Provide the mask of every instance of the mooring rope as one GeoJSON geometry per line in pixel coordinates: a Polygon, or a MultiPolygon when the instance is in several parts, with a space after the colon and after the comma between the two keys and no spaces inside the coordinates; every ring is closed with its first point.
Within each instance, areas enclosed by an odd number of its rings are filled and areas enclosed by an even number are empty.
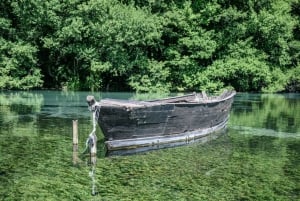
{"type": "Polygon", "coordinates": [[[96,172],[95,165],[93,165],[89,173],[89,177],[90,176],[92,180],[91,179],[92,187],[92,191],[91,193],[93,196],[97,194],[98,193],[97,191],[96,180],[95,176],[96,176],[95,170],[96,172]]]}
{"type": "Polygon", "coordinates": [[[89,110],[92,111],[93,117],[93,129],[90,135],[96,131],[96,127],[100,112],[101,104],[100,106],[99,102],[95,102],[95,104],[89,107],[89,110]]]}
{"type": "Polygon", "coordinates": [[[86,141],[86,147],[84,151],[82,152],[83,154],[87,151],[89,150],[90,152],[91,147],[94,146],[97,140],[96,131],[97,123],[100,113],[100,109],[101,107],[99,103],[97,102],[89,108],[92,112],[93,129],[89,135],[86,141]]]}

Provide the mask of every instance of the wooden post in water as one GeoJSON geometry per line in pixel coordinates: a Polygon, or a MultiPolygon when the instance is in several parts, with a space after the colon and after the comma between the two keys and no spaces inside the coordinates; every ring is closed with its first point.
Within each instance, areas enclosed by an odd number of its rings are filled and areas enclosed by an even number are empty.
{"type": "Polygon", "coordinates": [[[78,162],[78,120],[73,120],[73,163],[75,166],[78,162]]]}

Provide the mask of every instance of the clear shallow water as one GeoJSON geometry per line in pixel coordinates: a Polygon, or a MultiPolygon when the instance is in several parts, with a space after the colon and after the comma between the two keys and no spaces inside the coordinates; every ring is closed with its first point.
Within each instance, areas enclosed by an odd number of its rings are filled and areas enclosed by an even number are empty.
{"type": "MultiPolygon", "coordinates": [[[[96,166],[87,165],[87,158],[81,154],[79,164],[74,166],[72,162],[72,119],[78,119],[79,125],[79,151],[83,151],[85,140],[92,128],[92,120],[85,101],[87,92],[32,91],[34,92],[0,92],[0,200],[300,200],[300,94],[237,94],[231,113],[230,120],[226,134],[217,139],[204,144],[196,143],[186,146],[149,152],[142,154],[128,156],[104,157],[104,150],[99,129],[97,133],[99,139],[98,148],[98,157],[96,166]],[[96,195],[92,196],[92,190],[96,191],[96,195]]],[[[97,99],[106,97],[119,98],[144,98],[148,95],[139,96],[129,93],[93,93],[97,99]]]]}

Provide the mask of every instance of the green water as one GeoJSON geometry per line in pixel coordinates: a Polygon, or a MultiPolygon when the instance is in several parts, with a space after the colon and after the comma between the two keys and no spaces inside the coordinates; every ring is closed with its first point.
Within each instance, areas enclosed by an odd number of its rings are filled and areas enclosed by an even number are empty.
{"type": "MultiPolygon", "coordinates": [[[[80,160],[77,165],[73,165],[72,158],[72,119],[78,119],[79,125],[79,151],[83,151],[85,141],[92,128],[92,119],[85,102],[86,92],[76,92],[37,91],[33,92],[0,92],[0,200],[139,200],[245,200],[300,200],[300,94],[267,95],[263,94],[237,94],[231,113],[230,120],[226,133],[217,139],[204,144],[196,143],[186,146],[149,152],[142,154],[127,156],[104,157],[105,150],[101,141],[101,133],[97,130],[98,140],[99,138],[97,163],[94,167],[88,164],[88,158],[84,155],[79,156],[80,160]]],[[[98,98],[112,97],[117,98],[131,98],[136,95],[128,93],[93,93],[98,98]]]]}

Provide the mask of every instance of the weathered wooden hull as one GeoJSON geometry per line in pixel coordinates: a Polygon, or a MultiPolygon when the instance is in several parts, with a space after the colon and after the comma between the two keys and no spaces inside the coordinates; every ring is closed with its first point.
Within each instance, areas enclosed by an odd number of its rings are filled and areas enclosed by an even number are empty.
{"type": "Polygon", "coordinates": [[[200,142],[204,143],[211,140],[215,139],[221,135],[226,131],[226,126],[227,120],[225,122],[215,127],[205,129],[201,129],[193,131],[184,132],[184,133],[165,136],[149,137],[133,139],[117,140],[110,140],[105,142],[108,150],[110,151],[107,155],[128,155],[147,151],[160,149],[180,146],[185,145],[196,142],[200,142]]]}
{"type": "Polygon", "coordinates": [[[214,131],[210,130],[210,132],[201,131],[197,133],[197,131],[189,133],[185,133],[185,136],[176,136],[172,139],[151,139],[144,141],[134,139],[128,140],[122,141],[124,140],[108,141],[106,143],[107,147],[118,147],[118,149],[114,148],[109,150],[106,154],[107,156],[122,155],[128,155],[145,152],[155,150],[168,148],[181,146],[190,144],[195,142],[200,143],[205,143],[215,139],[227,132],[226,131],[226,124],[224,124],[224,127],[220,127],[219,129],[214,131]],[[193,134],[197,134],[197,137],[196,135],[193,134]]]}
{"type": "Polygon", "coordinates": [[[194,101],[194,95],[185,96],[186,101],[180,101],[180,97],[169,99],[145,102],[111,100],[102,100],[94,107],[99,126],[100,126],[105,137],[107,148],[108,150],[129,149],[141,147],[158,146],[166,144],[187,143],[203,137],[209,134],[220,130],[224,128],[228,120],[231,106],[235,92],[233,92],[214,99],[202,99],[199,101],[194,101]]]}

